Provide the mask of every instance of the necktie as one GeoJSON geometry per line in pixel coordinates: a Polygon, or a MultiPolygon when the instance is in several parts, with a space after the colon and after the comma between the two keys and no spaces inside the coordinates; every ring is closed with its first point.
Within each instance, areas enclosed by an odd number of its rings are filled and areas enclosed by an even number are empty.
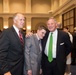
{"type": "Polygon", "coordinates": [[[51,33],[49,42],[49,46],[48,50],[49,48],[48,53],[48,61],[51,62],[53,60],[52,51],[53,39],[53,38],[52,34],[54,33],[51,33]]]}
{"type": "Polygon", "coordinates": [[[21,31],[19,31],[19,38],[22,45],[24,46],[24,42],[23,37],[21,31]]]}

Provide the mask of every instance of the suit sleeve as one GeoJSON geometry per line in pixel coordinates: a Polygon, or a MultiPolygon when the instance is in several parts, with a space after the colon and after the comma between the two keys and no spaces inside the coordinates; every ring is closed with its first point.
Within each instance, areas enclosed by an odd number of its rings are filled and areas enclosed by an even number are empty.
{"type": "Polygon", "coordinates": [[[25,58],[25,64],[24,62],[26,70],[31,70],[31,64],[30,59],[31,61],[30,56],[31,45],[31,41],[30,37],[28,38],[26,38],[25,41],[25,50],[24,54],[25,58]]]}
{"type": "Polygon", "coordinates": [[[9,48],[8,50],[9,46],[9,40],[7,34],[6,30],[5,32],[4,30],[0,36],[0,73],[4,74],[5,73],[9,71],[9,69],[7,59],[8,52],[9,48]]]}
{"type": "Polygon", "coordinates": [[[65,45],[67,49],[66,51],[66,55],[67,55],[71,52],[72,48],[72,44],[70,40],[70,38],[68,34],[66,34],[64,38],[65,40],[65,45]]]}

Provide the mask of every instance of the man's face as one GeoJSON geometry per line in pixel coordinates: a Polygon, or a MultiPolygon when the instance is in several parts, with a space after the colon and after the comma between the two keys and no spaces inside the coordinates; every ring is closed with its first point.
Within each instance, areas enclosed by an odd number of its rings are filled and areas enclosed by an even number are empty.
{"type": "Polygon", "coordinates": [[[14,21],[15,24],[17,28],[21,29],[22,28],[23,28],[25,20],[24,16],[22,14],[18,14],[15,20],[14,21]]]}
{"type": "Polygon", "coordinates": [[[52,32],[56,29],[57,25],[56,27],[56,23],[54,19],[49,19],[47,23],[48,30],[52,32]]]}
{"type": "Polygon", "coordinates": [[[45,37],[46,31],[47,30],[42,29],[41,30],[37,30],[37,33],[40,39],[43,39],[44,35],[45,37]]]}

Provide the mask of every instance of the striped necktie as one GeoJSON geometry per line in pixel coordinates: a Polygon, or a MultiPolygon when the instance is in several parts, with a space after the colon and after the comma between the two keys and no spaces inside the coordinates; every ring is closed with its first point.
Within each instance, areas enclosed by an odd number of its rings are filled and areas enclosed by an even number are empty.
{"type": "Polygon", "coordinates": [[[24,46],[24,42],[23,37],[21,31],[19,31],[19,38],[22,45],[24,46]]]}

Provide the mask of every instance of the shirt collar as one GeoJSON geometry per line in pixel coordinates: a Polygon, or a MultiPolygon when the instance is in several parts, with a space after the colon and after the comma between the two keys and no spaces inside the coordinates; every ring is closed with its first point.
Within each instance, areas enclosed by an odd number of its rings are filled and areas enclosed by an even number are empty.
{"type": "Polygon", "coordinates": [[[57,29],[54,31],[49,33],[53,33],[53,34],[57,33],[57,29]]]}
{"type": "Polygon", "coordinates": [[[14,24],[13,26],[14,28],[18,35],[19,35],[19,30],[14,24]]]}

